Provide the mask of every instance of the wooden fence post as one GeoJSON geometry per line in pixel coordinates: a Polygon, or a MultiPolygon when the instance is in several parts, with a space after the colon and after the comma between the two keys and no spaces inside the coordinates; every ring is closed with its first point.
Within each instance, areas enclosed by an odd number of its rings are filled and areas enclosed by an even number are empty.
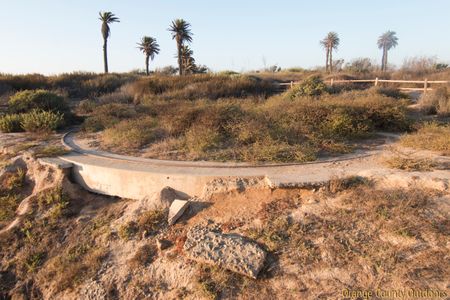
{"type": "Polygon", "coordinates": [[[378,77],[376,77],[374,85],[377,86],[378,86],[378,77]]]}
{"type": "Polygon", "coordinates": [[[334,84],[334,80],[332,77],[330,83],[330,84],[332,88],[334,84]]]}
{"type": "Polygon", "coordinates": [[[290,87],[292,90],[293,86],[293,81],[291,81],[290,83],[290,87]]]}
{"type": "Polygon", "coordinates": [[[424,83],[424,94],[428,93],[427,92],[428,86],[428,82],[427,78],[425,78],[424,83]]]}

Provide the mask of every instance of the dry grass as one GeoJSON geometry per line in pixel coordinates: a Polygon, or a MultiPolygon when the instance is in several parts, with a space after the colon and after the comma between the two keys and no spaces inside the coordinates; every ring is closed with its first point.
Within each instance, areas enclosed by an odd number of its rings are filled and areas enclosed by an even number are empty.
{"type": "Polygon", "coordinates": [[[137,225],[141,234],[145,236],[153,235],[164,226],[166,225],[167,221],[167,213],[162,210],[149,210],[140,215],[137,221],[137,225]]]}
{"type": "Polygon", "coordinates": [[[136,103],[151,103],[157,100],[191,100],[206,99],[215,100],[221,98],[244,98],[250,96],[259,96],[264,97],[273,93],[276,87],[270,82],[253,77],[241,75],[234,76],[224,75],[209,75],[195,75],[179,77],[180,76],[156,76],[138,81],[127,87],[128,92],[133,95],[136,103]]]}
{"type": "MultiPolygon", "coordinates": [[[[301,162],[314,160],[320,155],[347,153],[352,150],[351,144],[356,140],[368,137],[376,130],[393,131],[401,131],[409,128],[409,121],[406,115],[405,103],[371,92],[353,92],[337,95],[325,95],[318,99],[307,97],[292,97],[288,94],[271,98],[265,101],[254,99],[241,100],[233,99],[214,101],[201,100],[192,102],[188,101],[156,102],[148,106],[139,106],[134,110],[137,115],[126,117],[132,119],[109,125],[102,138],[104,147],[126,154],[146,147],[146,157],[198,160],[265,162],[301,162]]],[[[101,120],[106,120],[111,123],[115,119],[102,114],[99,116],[95,115],[87,119],[87,124],[105,123],[101,120]]]]}
{"type": "Polygon", "coordinates": [[[406,147],[417,149],[436,151],[440,152],[445,155],[450,155],[450,125],[440,125],[436,123],[426,123],[421,127],[414,133],[409,134],[402,136],[400,140],[400,144],[406,147]]]}
{"type": "Polygon", "coordinates": [[[144,267],[152,262],[157,254],[157,250],[155,245],[150,243],[148,243],[138,248],[138,249],[134,255],[128,262],[128,266],[132,269],[136,269],[142,267],[144,267]]]}
{"type": "Polygon", "coordinates": [[[447,89],[446,87],[441,87],[422,95],[418,102],[419,106],[421,110],[428,114],[438,114],[444,116],[450,115],[450,100],[447,89]]]}
{"type": "Polygon", "coordinates": [[[276,257],[260,276],[263,278],[240,289],[239,294],[241,298],[251,298],[257,295],[261,298],[273,296],[303,298],[339,298],[344,287],[353,290],[428,288],[446,290],[446,280],[450,275],[447,267],[442,264],[442,256],[447,252],[445,242],[448,238],[449,223],[445,213],[439,210],[436,199],[441,196],[438,192],[420,189],[404,190],[400,189],[386,190],[379,190],[363,185],[339,194],[339,197],[329,199],[326,205],[305,203],[278,199],[273,205],[264,205],[259,213],[262,224],[245,230],[247,234],[267,247],[276,257]],[[273,213],[273,207],[287,201],[288,205],[282,205],[283,210],[273,213]],[[302,211],[308,207],[316,207],[315,211],[308,210],[299,217],[298,211],[302,211]],[[288,282],[296,283],[289,290],[288,282]],[[287,283],[280,285],[280,281],[287,283]]]}
{"type": "Polygon", "coordinates": [[[157,124],[155,119],[150,117],[122,121],[114,126],[105,130],[102,136],[102,145],[105,147],[120,151],[139,149],[150,143],[163,138],[165,134],[164,130],[156,126],[157,124]]]}
{"type": "Polygon", "coordinates": [[[140,238],[144,238],[151,235],[154,235],[167,224],[167,213],[162,210],[148,210],[139,216],[136,221],[134,220],[129,221],[121,225],[118,229],[118,236],[124,240],[129,240],[137,236],[140,238]]]}
{"type": "Polygon", "coordinates": [[[44,146],[40,146],[33,149],[33,155],[35,158],[52,157],[61,156],[70,152],[70,151],[63,147],[64,146],[54,145],[48,145],[44,146]]]}
{"type": "Polygon", "coordinates": [[[15,172],[6,173],[3,177],[3,179],[0,183],[0,228],[2,228],[15,218],[15,214],[16,210],[19,205],[22,198],[22,189],[24,188],[26,176],[26,171],[20,169],[15,172]]]}
{"type": "Polygon", "coordinates": [[[384,160],[384,164],[390,168],[403,170],[408,171],[419,171],[421,172],[434,170],[437,166],[433,160],[425,158],[414,158],[397,155],[398,156],[392,156],[384,160]]]}
{"type": "Polygon", "coordinates": [[[204,265],[199,265],[197,269],[196,279],[196,283],[198,287],[203,295],[210,299],[232,299],[236,298],[239,294],[240,289],[250,280],[244,276],[225,270],[219,267],[204,265]]]}

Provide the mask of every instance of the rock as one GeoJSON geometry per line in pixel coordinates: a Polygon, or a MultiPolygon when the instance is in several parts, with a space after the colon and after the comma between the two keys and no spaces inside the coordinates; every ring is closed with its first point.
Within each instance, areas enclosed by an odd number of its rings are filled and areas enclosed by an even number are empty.
{"type": "Polygon", "coordinates": [[[162,239],[157,239],[157,240],[156,244],[159,252],[160,252],[172,246],[172,242],[168,240],[162,239]]]}
{"type": "Polygon", "coordinates": [[[183,249],[188,258],[200,262],[219,266],[228,270],[248,276],[256,279],[259,272],[263,266],[266,256],[265,251],[259,247],[256,243],[249,241],[243,237],[235,234],[224,234],[214,231],[202,226],[195,226],[188,232],[186,241],[183,249]]]}
{"type": "Polygon", "coordinates": [[[142,206],[146,208],[147,209],[161,209],[169,208],[174,200],[180,197],[178,195],[177,193],[173,188],[166,186],[161,191],[156,193],[149,197],[144,198],[142,201],[142,206]]]}
{"type": "Polygon", "coordinates": [[[177,200],[174,200],[170,206],[169,210],[168,221],[169,226],[174,224],[182,215],[185,211],[186,209],[189,205],[189,201],[176,199],[177,200]]]}

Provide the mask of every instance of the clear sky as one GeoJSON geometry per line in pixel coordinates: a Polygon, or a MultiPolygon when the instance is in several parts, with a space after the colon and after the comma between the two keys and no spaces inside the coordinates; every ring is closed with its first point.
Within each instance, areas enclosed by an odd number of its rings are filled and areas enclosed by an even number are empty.
{"type": "Polygon", "coordinates": [[[175,44],[167,29],[173,19],[182,18],[191,23],[194,36],[192,47],[197,63],[206,65],[215,71],[224,70],[248,71],[276,64],[284,68],[297,66],[312,67],[323,64],[325,54],[318,42],[330,31],[336,31],[341,39],[341,45],[334,58],[342,58],[347,62],[356,57],[369,57],[378,61],[382,55],[376,44],[378,36],[386,30],[395,30],[399,39],[399,46],[390,52],[390,63],[401,64],[405,58],[415,56],[437,56],[441,61],[450,62],[450,1],[446,0],[380,0],[374,1],[355,0],[192,0],[0,0],[0,73],[37,73],[51,74],[76,71],[102,72],[102,41],[98,11],[112,11],[122,20],[111,26],[112,34],[109,41],[109,56],[110,72],[121,72],[144,67],[144,57],[136,48],[136,44],[143,35],[155,36],[162,50],[151,64],[151,68],[176,65],[175,44]]]}

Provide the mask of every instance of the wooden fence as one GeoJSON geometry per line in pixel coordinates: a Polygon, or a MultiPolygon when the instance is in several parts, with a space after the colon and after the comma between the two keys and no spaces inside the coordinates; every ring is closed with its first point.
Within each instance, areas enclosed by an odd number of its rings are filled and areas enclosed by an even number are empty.
{"type": "MultiPolygon", "coordinates": [[[[399,90],[412,91],[421,91],[425,93],[433,89],[429,86],[432,84],[446,84],[450,83],[450,81],[430,81],[426,79],[422,80],[388,80],[376,78],[375,79],[353,80],[337,80],[333,79],[325,81],[332,86],[336,84],[345,83],[373,83],[375,87],[382,83],[389,83],[412,84],[420,84],[424,86],[420,88],[414,87],[400,87],[399,90]]],[[[292,81],[289,83],[280,83],[281,86],[288,86],[291,88],[296,85],[301,83],[292,81]]]]}

